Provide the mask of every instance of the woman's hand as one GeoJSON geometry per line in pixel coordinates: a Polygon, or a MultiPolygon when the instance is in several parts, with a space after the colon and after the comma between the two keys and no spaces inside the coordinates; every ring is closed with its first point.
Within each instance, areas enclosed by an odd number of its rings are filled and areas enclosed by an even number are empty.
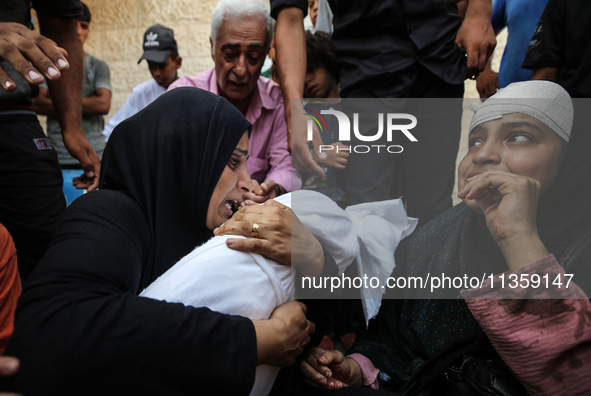
{"type": "Polygon", "coordinates": [[[538,201],[540,193],[540,183],[534,179],[505,172],[497,171],[488,171],[468,179],[464,188],[458,193],[458,197],[467,200],[475,200],[485,216],[487,225],[493,237],[501,249],[504,255],[510,270],[515,271],[549,255],[539,237],[536,224],[536,216],[538,201]]]}
{"type": "Polygon", "coordinates": [[[316,239],[302,224],[290,208],[270,199],[263,205],[253,205],[240,208],[232,217],[221,226],[213,231],[215,235],[222,235],[226,234],[252,236],[252,238],[242,239],[231,238],[227,240],[227,246],[235,250],[259,253],[267,257],[289,266],[294,266],[305,276],[317,276],[321,274],[324,266],[324,255],[322,247],[316,239]],[[258,232],[254,231],[258,228],[258,232]]]}
{"type": "Polygon", "coordinates": [[[310,342],[311,335],[315,330],[315,324],[305,318],[306,307],[302,302],[291,301],[276,308],[271,315],[270,319],[253,321],[255,328],[257,339],[257,364],[267,364],[279,367],[284,367],[292,364],[295,360],[302,352],[305,346],[310,342]]]}
{"type": "Polygon", "coordinates": [[[309,385],[330,390],[338,390],[344,387],[359,387],[363,385],[361,370],[357,362],[353,359],[347,358],[338,350],[330,351],[315,347],[311,349],[309,355],[300,364],[300,369],[309,385]]]}

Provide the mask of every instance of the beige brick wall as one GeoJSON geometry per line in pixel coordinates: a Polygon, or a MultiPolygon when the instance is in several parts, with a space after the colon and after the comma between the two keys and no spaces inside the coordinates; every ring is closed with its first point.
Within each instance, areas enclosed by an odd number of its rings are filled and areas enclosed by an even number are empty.
{"type": "Polygon", "coordinates": [[[183,61],[179,75],[194,75],[213,66],[210,54],[209,40],[210,16],[218,0],[129,0],[125,1],[115,0],[84,0],[92,14],[91,32],[84,49],[89,53],[105,61],[110,66],[112,90],[113,95],[111,109],[106,119],[110,118],[125,102],[134,86],[151,78],[146,61],[138,65],[137,61],[142,53],[143,32],[150,26],[158,23],[173,29],[183,61]]]}
{"type": "MultiPolygon", "coordinates": [[[[91,31],[84,50],[107,62],[110,68],[113,95],[111,109],[106,118],[108,120],[123,105],[134,86],[151,78],[145,61],[138,65],[137,61],[142,53],[143,32],[150,26],[159,23],[173,29],[183,63],[178,75],[194,75],[213,66],[210,51],[209,39],[211,14],[218,0],[84,0],[92,14],[91,31]]],[[[467,151],[467,130],[472,114],[466,107],[462,124],[462,138],[458,155],[458,163],[467,151]]],[[[506,31],[499,35],[492,68],[497,70],[506,41],[506,31]]],[[[478,98],[474,81],[466,80],[465,98],[478,98]]],[[[459,201],[453,193],[454,201],[459,201]]]]}
{"type": "MultiPolygon", "coordinates": [[[[115,0],[84,0],[92,14],[91,32],[85,47],[87,52],[107,62],[110,68],[113,95],[111,109],[105,120],[108,120],[125,102],[128,96],[136,85],[151,78],[145,61],[138,65],[137,61],[142,53],[143,32],[150,26],[159,23],[173,29],[183,63],[178,75],[194,75],[213,66],[210,53],[209,38],[211,14],[218,0],[129,0],[125,1],[115,0]]],[[[466,80],[466,97],[477,97],[474,82],[466,80]]],[[[502,52],[506,35],[500,37],[497,54],[502,52]]],[[[492,68],[498,68],[499,57],[497,56],[492,68]]]]}

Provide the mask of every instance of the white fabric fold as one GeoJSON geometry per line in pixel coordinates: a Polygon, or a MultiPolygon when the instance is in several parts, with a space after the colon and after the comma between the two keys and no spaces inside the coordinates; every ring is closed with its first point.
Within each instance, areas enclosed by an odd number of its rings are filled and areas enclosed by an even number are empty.
{"type": "MultiPolygon", "coordinates": [[[[140,296],[198,307],[206,307],[219,312],[247,317],[254,320],[267,319],[276,307],[292,299],[294,286],[291,268],[259,255],[231,250],[226,245],[227,238],[244,238],[240,236],[216,236],[187,255],[143,291],[140,296]]],[[[416,221],[407,217],[400,200],[395,200],[356,205],[344,211],[329,198],[317,192],[301,190],[276,198],[277,201],[291,207],[302,223],[321,243],[325,249],[334,258],[341,274],[356,258],[359,271],[369,276],[388,277],[394,266],[394,251],[400,240],[411,232],[416,225],[416,221]]],[[[251,395],[268,394],[279,368],[263,365],[257,367],[255,383],[251,395]]],[[[364,307],[366,315],[375,315],[380,305],[381,293],[364,290],[363,297],[372,299],[369,306],[364,307]]]]}

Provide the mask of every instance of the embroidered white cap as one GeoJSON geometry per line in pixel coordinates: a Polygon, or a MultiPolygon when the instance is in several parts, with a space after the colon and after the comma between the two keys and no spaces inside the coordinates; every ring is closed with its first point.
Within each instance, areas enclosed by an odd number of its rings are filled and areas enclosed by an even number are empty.
{"type": "Polygon", "coordinates": [[[477,108],[470,124],[470,132],[475,127],[485,122],[501,118],[506,114],[520,113],[533,117],[546,125],[568,143],[570,137],[573,121],[574,113],[572,100],[566,90],[554,82],[538,80],[513,83],[500,90],[477,108]]]}

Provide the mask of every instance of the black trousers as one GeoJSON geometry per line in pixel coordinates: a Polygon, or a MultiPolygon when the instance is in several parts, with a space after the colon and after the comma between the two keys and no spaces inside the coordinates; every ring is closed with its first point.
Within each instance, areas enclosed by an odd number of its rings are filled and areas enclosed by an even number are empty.
{"type": "Polygon", "coordinates": [[[34,113],[22,115],[0,115],[0,221],[8,230],[12,236],[16,246],[19,272],[24,279],[29,276],[43,255],[51,239],[66,205],[62,190],[62,176],[56,153],[46,142],[46,137],[34,113]]]}
{"type": "MultiPolygon", "coordinates": [[[[379,153],[351,153],[346,170],[340,174],[341,186],[348,196],[349,204],[403,198],[409,216],[419,217],[419,224],[424,224],[452,206],[452,195],[455,178],[456,160],[461,132],[462,101],[464,86],[448,84],[421,66],[418,66],[416,73],[410,81],[411,85],[404,88],[393,86],[391,98],[411,98],[397,100],[377,99],[386,111],[399,111],[412,114],[417,117],[417,126],[410,131],[419,142],[412,142],[401,133],[393,135],[393,141],[389,142],[384,139],[376,144],[403,146],[403,153],[393,154],[383,150],[379,153]]],[[[378,127],[375,113],[364,117],[363,110],[359,115],[359,124],[370,131],[376,131],[378,127]]],[[[352,93],[353,97],[372,97],[370,86],[365,90],[352,93]]],[[[352,133],[351,145],[368,145],[368,142],[358,141],[352,133]]]]}

